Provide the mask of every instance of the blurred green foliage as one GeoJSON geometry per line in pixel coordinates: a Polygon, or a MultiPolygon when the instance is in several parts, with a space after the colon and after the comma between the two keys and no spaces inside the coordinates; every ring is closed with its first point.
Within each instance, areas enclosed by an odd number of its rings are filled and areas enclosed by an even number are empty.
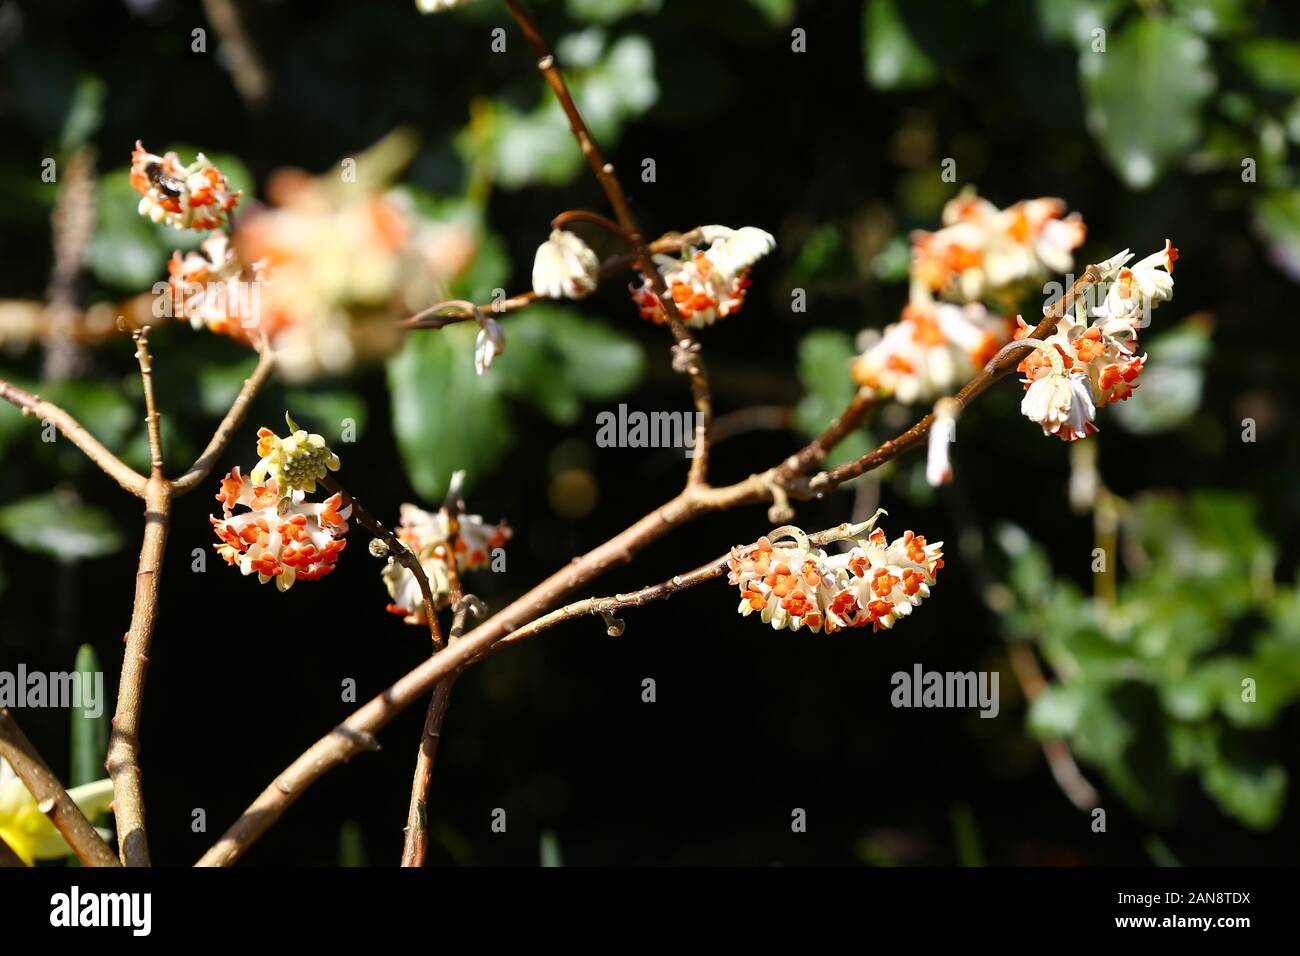
{"type": "MultiPolygon", "coordinates": [[[[68,786],[75,787],[103,779],[106,772],[105,765],[111,716],[107,700],[101,700],[101,713],[97,716],[91,716],[85,708],[73,708],[71,712],[71,737],[70,741],[71,769],[68,786]]],[[[94,647],[84,643],[78,650],[75,662],[75,671],[81,675],[83,686],[92,686],[97,674],[103,680],[103,670],[94,647]]]]}
{"type": "Polygon", "coordinates": [[[1250,501],[1241,496],[1203,492],[1187,498],[1150,492],[1133,501],[1123,512],[1120,549],[1126,572],[1113,607],[1055,576],[1047,551],[1014,525],[1004,525],[996,536],[1010,563],[1007,581],[1016,603],[1006,619],[1012,638],[1034,641],[1058,678],[1031,705],[1028,725],[1040,736],[1067,740],[1080,758],[1101,768],[1109,784],[1142,814],[1165,824],[1176,816],[1181,775],[1193,775],[1222,811],[1250,827],[1264,829],[1275,824],[1285,801],[1287,773],[1259,731],[1269,728],[1300,695],[1300,586],[1275,582],[1276,548],[1258,528],[1250,501]]]}

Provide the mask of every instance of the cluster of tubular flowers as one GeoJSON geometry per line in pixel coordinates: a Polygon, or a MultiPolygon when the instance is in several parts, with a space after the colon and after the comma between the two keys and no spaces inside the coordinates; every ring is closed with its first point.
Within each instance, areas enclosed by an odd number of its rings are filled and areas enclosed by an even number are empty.
{"type": "Polygon", "coordinates": [[[739,612],[745,617],[757,612],[772,628],[832,633],[847,628],[871,626],[874,631],[892,628],[899,619],[908,616],[930,593],[937,570],[943,566],[942,542],[932,543],[910,531],[890,542],[883,531],[872,526],[880,511],[868,523],[844,529],[841,539],[852,543],[852,549],[832,555],[811,546],[807,536],[796,527],[781,527],[750,545],[731,550],[729,582],[740,589],[739,612]]]}
{"type": "MultiPolygon", "coordinates": [[[[698,328],[705,327],[736,312],[743,307],[751,266],[775,247],[774,236],[756,227],[732,228],[716,225],[702,227],[698,230],[707,248],[685,247],[680,258],[658,254],[654,259],[678,313],[686,325],[698,328]]],[[[632,285],[630,291],[642,317],[656,323],[664,324],[670,321],[669,314],[655,293],[651,281],[646,277],[640,286],[632,285]]]]}
{"type": "Polygon", "coordinates": [[[205,328],[217,333],[235,335],[243,329],[256,327],[260,321],[260,293],[264,277],[262,263],[246,265],[235,255],[227,235],[219,232],[204,240],[199,249],[185,254],[175,251],[168,265],[171,316],[188,320],[194,329],[205,328]]]}
{"type": "Polygon", "coordinates": [[[1001,210],[969,189],[946,204],[940,217],[944,227],[935,232],[917,231],[912,236],[912,278],[935,295],[957,302],[1014,300],[1029,284],[1040,282],[1050,274],[1069,272],[1073,266],[1073,251],[1083,243],[1087,231],[1078,213],[1065,216],[1066,204],[1059,198],[1027,199],[1001,210]]]}
{"type": "Polygon", "coordinates": [[[883,331],[869,330],[858,339],[863,350],[853,363],[853,375],[858,384],[881,396],[908,403],[947,393],[956,384],[967,380],[994,355],[1009,338],[1013,327],[1010,319],[992,313],[980,303],[957,304],[930,300],[923,297],[905,307],[901,319],[883,331]]]}
{"type": "Polygon", "coordinates": [[[176,153],[169,152],[161,156],[149,153],[138,140],[131,158],[130,184],[141,196],[138,212],[156,222],[165,223],[177,229],[209,230],[223,227],[227,213],[235,207],[241,194],[230,190],[225,176],[200,153],[194,162],[187,166],[182,166],[176,153]]]}
{"type": "MultiPolygon", "coordinates": [[[[448,298],[450,285],[468,269],[479,249],[482,228],[468,209],[439,219],[425,214],[406,193],[386,188],[381,179],[339,183],[338,174],[315,177],[296,169],[278,170],[266,182],[267,205],[257,205],[240,217],[231,237],[212,236],[196,251],[174,254],[168,266],[170,314],[241,341],[257,344],[264,337],[277,354],[279,372],[293,383],[347,372],[359,361],[385,359],[401,346],[401,329],[394,316],[417,310],[421,304],[448,298]]],[[[404,145],[392,136],[369,149],[369,168],[388,168],[404,145]]],[[[152,189],[147,162],[131,174],[137,188],[152,189]]],[[[153,315],[159,316],[157,295],[153,315]]]]}
{"type": "Polygon", "coordinates": [[[259,430],[258,451],[262,458],[248,476],[236,467],[222,479],[216,499],[222,503],[222,517],[209,517],[218,540],[216,551],[229,564],[238,566],[244,575],[257,574],[261,584],[274,580],[278,589],[285,592],[297,580],[315,580],[331,572],[346,543],[351,504],[344,505],[342,494],[334,494],[322,502],[307,502],[306,494],[315,490],[315,482],[340,465],[337,458],[325,445],[322,436],[309,434],[290,423],[291,435],[283,440],[265,428],[259,430]]]}
{"type": "MultiPolygon", "coordinates": [[[[1054,331],[1017,365],[1026,391],[1020,409],[1026,417],[1040,424],[1044,432],[1070,442],[1098,431],[1094,421],[1098,407],[1129,398],[1136,388],[1147,357],[1136,353],[1138,330],[1146,325],[1153,307],[1172,298],[1172,270],[1179,253],[1167,239],[1163,249],[1127,267],[1133,255],[1126,250],[1102,265],[1101,294],[1084,297],[1057,324],[1054,331]]],[[[1020,319],[1016,339],[1025,338],[1032,329],[1020,319]]]]}
{"type": "MultiPolygon", "coordinates": [[[[437,607],[445,607],[448,601],[450,586],[447,558],[449,550],[454,551],[458,574],[483,567],[491,561],[493,551],[504,546],[513,532],[504,522],[494,525],[488,524],[478,515],[457,515],[454,546],[447,546],[452,536],[451,519],[447,511],[429,512],[407,502],[400,507],[400,523],[395,535],[417,557],[428,581],[437,607]]],[[[391,559],[381,574],[391,599],[388,609],[391,613],[402,615],[408,624],[425,624],[422,592],[414,574],[391,559]]]]}
{"type": "Polygon", "coordinates": [[[898,320],[883,331],[869,330],[859,338],[860,354],[853,365],[857,384],[885,397],[908,403],[931,400],[949,393],[979,370],[1010,338],[1015,324],[1005,311],[1033,284],[1053,272],[1068,272],[1073,266],[1073,252],[1084,240],[1085,228],[1077,213],[1064,216],[1065,202],[1054,198],[1027,199],[1001,210],[968,189],[945,205],[942,215],[943,228],[935,232],[913,232],[909,303],[898,320]]]}

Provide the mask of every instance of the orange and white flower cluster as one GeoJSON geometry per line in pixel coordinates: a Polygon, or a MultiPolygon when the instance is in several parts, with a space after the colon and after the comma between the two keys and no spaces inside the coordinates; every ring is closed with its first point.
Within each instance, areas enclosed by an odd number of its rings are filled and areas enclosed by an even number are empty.
{"type": "Polygon", "coordinates": [[[853,373],[858,385],[907,404],[945,394],[955,385],[969,379],[1010,337],[1013,326],[1009,318],[993,314],[981,303],[959,304],[921,300],[905,307],[900,321],[889,326],[883,332],[868,330],[859,341],[865,350],[854,360],[853,373]]]}
{"type": "Polygon", "coordinates": [[[141,196],[138,212],[156,222],[165,223],[177,229],[191,229],[202,231],[221,228],[226,220],[226,214],[235,207],[242,193],[230,190],[225,176],[200,153],[192,164],[182,166],[176,153],[169,152],[161,156],[149,153],[138,140],[131,158],[130,183],[141,196]]]}
{"type": "Polygon", "coordinates": [[[912,236],[912,279],[940,298],[958,302],[984,301],[1011,306],[1028,287],[1040,283],[1050,275],[1069,272],[1073,266],[1073,251],[1083,243],[1087,231],[1078,212],[1065,216],[1066,204],[1059,198],[1027,199],[1001,210],[969,189],[946,204],[940,217],[944,227],[935,232],[917,231],[912,236]]]}
{"type": "MultiPolygon", "coordinates": [[[[1069,442],[1098,431],[1094,421],[1097,409],[1132,396],[1147,358],[1136,353],[1138,330],[1146,325],[1153,307],[1172,298],[1173,287],[1172,270],[1179,253],[1168,239],[1163,249],[1127,267],[1132,255],[1126,250],[1102,265],[1103,293],[1077,302],[1075,311],[1059,320],[1054,331],[1017,365],[1026,391],[1020,408],[1024,415],[1042,426],[1044,434],[1053,434],[1069,442]]],[[[1032,329],[1020,319],[1016,339],[1025,338],[1032,329]]]]}
{"type": "MultiPolygon", "coordinates": [[[[454,546],[447,546],[452,536],[451,519],[446,511],[430,512],[408,503],[401,506],[397,538],[416,555],[428,581],[438,608],[447,606],[450,584],[446,557],[449,550],[454,550],[458,574],[486,566],[493,558],[493,552],[503,547],[512,535],[511,529],[503,522],[495,525],[488,524],[479,515],[458,515],[454,546]]],[[[388,610],[403,617],[409,624],[424,624],[423,597],[418,582],[413,574],[394,560],[390,560],[381,574],[391,598],[388,610]]]]}
{"type": "MultiPolygon", "coordinates": [[[[267,205],[256,205],[242,216],[231,236],[213,235],[196,251],[174,254],[168,266],[170,314],[244,342],[259,342],[264,337],[277,354],[279,372],[292,383],[349,371],[358,361],[387,358],[401,346],[402,334],[396,318],[449,295],[451,283],[466,271],[478,251],[483,229],[469,208],[433,219],[405,192],[387,190],[385,181],[410,146],[396,133],[377,144],[357,160],[366,168],[367,177],[313,176],[296,169],[279,170],[266,181],[267,205]]],[[[142,194],[141,213],[194,228],[214,228],[239,195],[226,191],[224,177],[202,161],[182,170],[173,153],[160,158],[137,148],[130,181],[142,194]]]]}
{"type": "MultiPolygon", "coordinates": [[[[697,328],[705,327],[736,312],[743,306],[752,265],[775,248],[775,239],[771,234],[755,227],[732,228],[716,225],[701,227],[699,231],[708,248],[685,247],[680,258],[658,254],[654,259],[679,314],[686,325],[697,328]]],[[[638,286],[632,286],[630,291],[642,317],[656,323],[667,324],[671,318],[647,278],[638,286]]]]}
{"type": "Polygon", "coordinates": [[[238,567],[244,575],[257,574],[261,584],[274,580],[279,591],[288,590],[296,580],[315,580],[331,572],[346,543],[351,504],[344,505],[343,496],[336,493],[320,503],[306,501],[306,493],[315,490],[315,481],[338,466],[338,461],[319,435],[310,435],[289,422],[293,433],[285,440],[264,428],[259,431],[258,452],[263,457],[248,476],[237,467],[222,479],[217,499],[222,505],[222,517],[209,517],[219,542],[215,549],[227,563],[238,567]]]}
{"type": "Polygon", "coordinates": [[[840,540],[851,541],[851,550],[829,556],[824,549],[812,547],[806,535],[796,527],[783,527],[747,546],[732,549],[729,582],[741,590],[739,612],[746,617],[756,612],[775,629],[799,630],[803,626],[815,633],[870,626],[875,631],[892,628],[897,621],[908,616],[930,593],[938,569],[943,566],[942,542],[931,543],[910,531],[890,542],[882,530],[873,528],[875,517],[862,525],[845,528],[840,540]]]}
{"type": "MultiPolygon", "coordinates": [[[[430,219],[403,192],[385,191],[371,181],[339,182],[337,174],[314,177],[297,170],[280,170],[267,181],[267,197],[274,205],[259,207],[242,218],[234,236],[235,252],[242,263],[264,263],[268,280],[261,290],[256,334],[264,333],[277,353],[279,371],[292,382],[345,373],[361,361],[383,359],[400,347],[401,333],[396,318],[449,296],[449,284],[467,269],[478,251],[481,232],[471,218],[430,219]]],[[[255,330],[228,328],[238,338],[250,337],[255,330]]]]}
{"type": "Polygon", "coordinates": [[[262,263],[244,265],[234,253],[227,234],[217,233],[204,240],[199,250],[182,254],[176,250],[168,264],[171,316],[187,319],[195,329],[206,328],[219,334],[240,335],[243,329],[257,327],[261,318],[261,291],[264,280],[262,263]]]}
{"type": "Polygon", "coordinates": [[[946,204],[941,217],[945,227],[936,232],[917,231],[913,235],[910,300],[899,321],[882,331],[868,330],[859,340],[861,351],[853,366],[857,383],[881,396],[907,403],[931,400],[950,393],[974,375],[1010,338],[1015,324],[1005,313],[1029,288],[1053,272],[1068,272],[1073,266],[1073,252],[1084,240],[1085,228],[1077,213],[1064,216],[1065,202],[1052,198],[1027,199],[1001,211],[969,190],[946,204]]]}

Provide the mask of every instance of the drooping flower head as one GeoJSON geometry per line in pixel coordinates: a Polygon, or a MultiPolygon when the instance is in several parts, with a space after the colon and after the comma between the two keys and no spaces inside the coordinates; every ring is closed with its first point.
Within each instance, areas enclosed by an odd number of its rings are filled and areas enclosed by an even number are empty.
{"type": "MultiPolygon", "coordinates": [[[[1151,310],[1161,302],[1172,299],[1172,270],[1179,253],[1167,239],[1164,249],[1127,268],[1125,264],[1133,257],[1127,250],[1102,264],[1102,288],[1076,301],[1074,309],[1058,320],[1054,331],[1017,365],[1026,391],[1021,407],[1022,414],[1041,425],[1045,434],[1054,434],[1069,442],[1098,431],[1093,422],[1097,409],[1132,396],[1148,356],[1137,354],[1138,330],[1148,323],[1151,310]]],[[[1026,338],[1032,329],[1019,317],[1015,339],[1026,338]]]]}
{"type": "MultiPolygon", "coordinates": [[[[687,326],[703,328],[736,312],[743,307],[751,266],[775,247],[775,240],[769,233],[755,227],[732,228],[712,224],[698,229],[708,248],[684,247],[680,258],[659,254],[654,259],[678,313],[687,326]]],[[[663,325],[671,321],[667,310],[655,294],[652,284],[647,277],[639,286],[631,286],[632,297],[643,318],[663,325]]]]}
{"type": "Polygon", "coordinates": [[[192,164],[182,166],[176,153],[169,152],[161,156],[150,153],[137,141],[132,157],[130,176],[131,186],[142,196],[137,211],[155,222],[163,222],[177,229],[191,229],[203,231],[222,227],[226,220],[226,214],[236,206],[241,193],[231,191],[225,176],[200,153],[192,164]]]}
{"type": "MultiPolygon", "coordinates": [[[[427,578],[437,607],[445,607],[449,594],[449,580],[444,547],[451,538],[451,520],[446,511],[429,512],[409,503],[401,505],[399,526],[395,533],[399,540],[416,555],[427,578]]],[[[458,515],[454,547],[457,571],[461,573],[486,566],[492,559],[493,551],[504,546],[513,532],[504,522],[494,525],[487,524],[480,515],[458,515]]],[[[412,573],[395,561],[390,561],[381,573],[391,598],[388,611],[402,615],[407,623],[424,625],[423,597],[418,582],[412,573]]]]}
{"type": "Polygon", "coordinates": [[[257,449],[261,459],[249,475],[253,484],[261,484],[268,475],[277,482],[282,495],[287,496],[299,491],[315,493],[317,481],[340,467],[339,458],[329,449],[322,435],[307,432],[297,426],[287,412],[285,417],[291,433],[287,438],[281,438],[265,427],[259,429],[257,449]]]}
{"type": "Polygon", "coordinates": [[[555,299],[582,299],[594,291],[599,281],[599,261],[594,251],[574,233],[561,229],[551,231],[549,239],[540,245],[536,252],[532,273],[533,289],[538,296],[555,299]]]}
{"type": "Polygon", "coordinates": [[[899,619],[908,616],[929,594],[938,569],[943,566],[942,541],[932,544],[910,531],[889,542],[882,530],[873,528],[879,513],[866,523],[846,528],[835,540],[852,542],[852,549],[829,556],[823,548],[813,548],[803,531],[787,525],[759,539],[756,543],[731,550],[729,582],[740,589],[739,611],[744,617],[756,612],[775,629],[797,630],[804,626],[815,633],[870,626],[875,631],[892,628],[899,619]]]}

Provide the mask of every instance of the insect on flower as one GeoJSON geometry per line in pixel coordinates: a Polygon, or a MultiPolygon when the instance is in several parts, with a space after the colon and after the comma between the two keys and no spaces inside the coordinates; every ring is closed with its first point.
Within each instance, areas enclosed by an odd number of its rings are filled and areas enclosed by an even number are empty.
{"type": "Polygon", "coordinates": [[[187,166],[182,166],[176,153],[169,152],[161,156],[147,152],[138,140],[131,158],[130,184],[142,196],[137,211],[155,222],[165,223],[177,229],[211,230],[224,226],[228,214],[237,204],[241,192],[230,190],[225,176],[200,153],[194,162],[187,166]]]}

